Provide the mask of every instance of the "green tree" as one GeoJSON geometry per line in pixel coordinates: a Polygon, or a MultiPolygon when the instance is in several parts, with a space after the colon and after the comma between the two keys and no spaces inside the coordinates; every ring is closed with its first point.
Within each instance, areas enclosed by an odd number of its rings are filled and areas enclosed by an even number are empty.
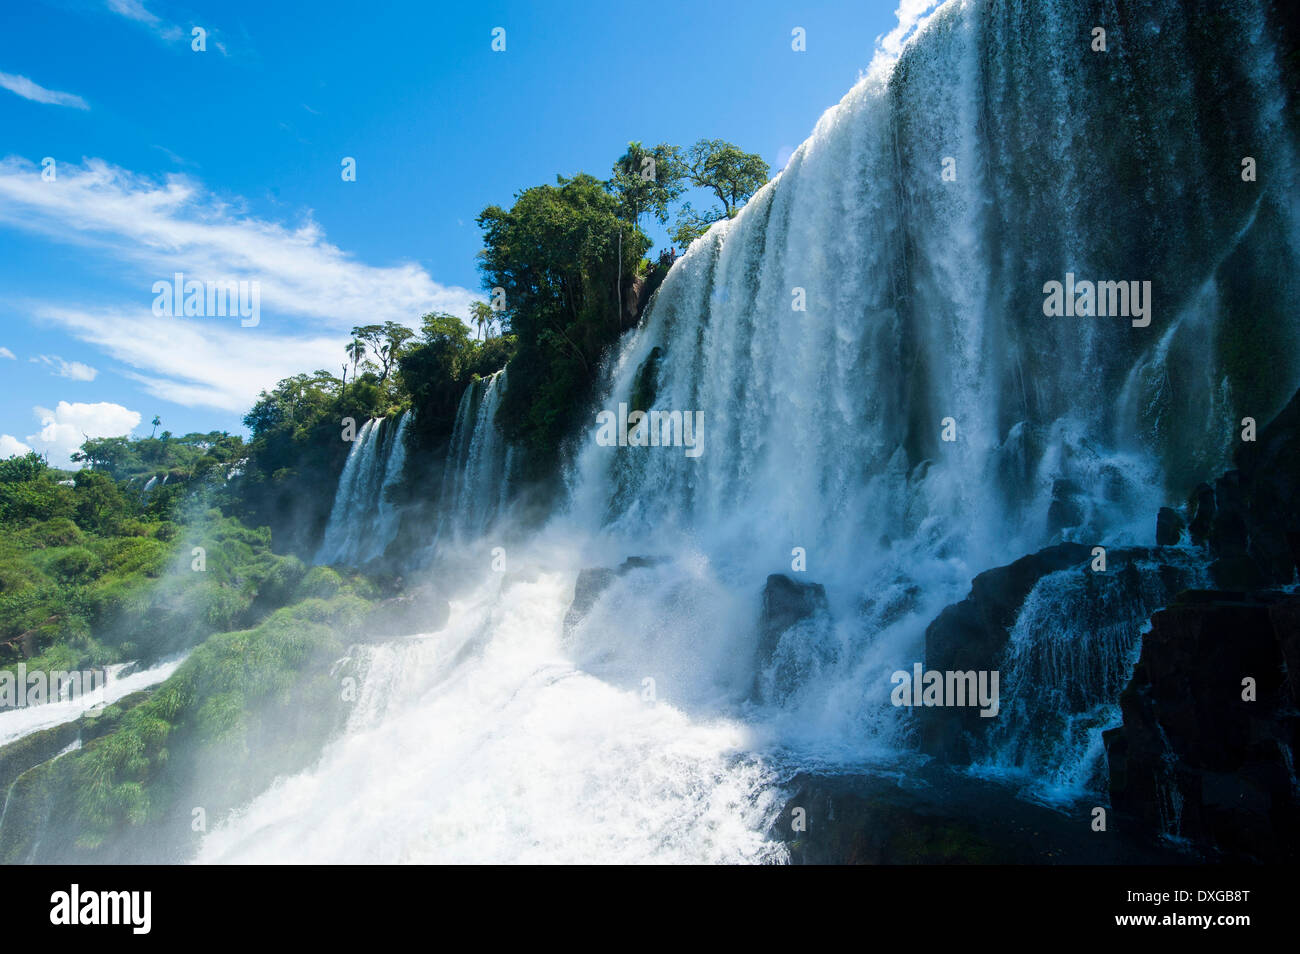
{"type": "Polygon", "coordinates": [[[380,362],[380,382],[386,381],[401,355],[402,347],[415,336],[415,332],[398,322],[388,321],[380,325],[371,325],[359,326],[352,329],[353,337],[368,346],[371,352],[380,362]]]}
{"type": "Polygon", "coordinates": [[[48,471],[48,463],[42,455],[33,450],[22,456],[13,456],[4,460],[0,460],[0,483],[17,483],[35,480],[48,471]]]}
{"type": "Polygon", "coordinates": [[[491,337],[492,326],[496,319],[496,315],[487,303],[480,301],[476,301],[471,304],[471,319],[485,341],[491,337]]]}
{"type": "Polygon", "coordinates": [[[355,380],[357,365],[365,358],[366,352],[366,344],[360,338],[354,337],[350,343],[345,348],[345,352],[350,360],[354,378],[355,380]]]}
{"type": "Polygon", "coordinates": [[[557,183],[522,190],[509,210],[491,205],[477,217],[486,241],[480,264],[486,286],[505,290],[504,324],[517,338],[517,349],[510,363],[510,381],[500,413],[508,436],[527,441],[541,457],[551,457],[591,388],[600,356],[624,328],[618,296],[620,277],[634,274],[650,244],[642,230],[623,221],[620,201],[602,182],[584,173],[571,178],[557,177],[557,183]]]}
{"type": "Polygon", "coordinates": [[[629,142],[627,150],[614,164],[612,177],[608,186],[619,202],[620,217],[630,224],[639,226],[642,218],[648,211],[660,224],[668,222],[669,205],[677,199],[686,188],[680,147],[661,143],[650,149],[644,148],[639,141],[629,142]]]}
{"type": "Polygon", "coordinates": [[[688,201],[680,208],[673,240],[684,248],[717,221],[735,216],[743,205],[769,178],[769,166],[760,156],[743,152],[734,144],[718,139],[701,139],[689,149],[683,161],[685,178],[693,185],[713,193],[721,204],[702,213],[696,212],[688,201]]]}

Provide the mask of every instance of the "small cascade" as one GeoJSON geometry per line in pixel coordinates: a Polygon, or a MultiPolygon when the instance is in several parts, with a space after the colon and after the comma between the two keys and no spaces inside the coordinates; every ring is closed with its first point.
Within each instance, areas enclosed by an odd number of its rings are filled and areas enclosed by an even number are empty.
{"type": "Polygon", "coordinates": [[[1041,796],[1065,797],[1104,789],[1106,764],[1102,732],[1120,724],[1119,696],[1131,678],[1148,618],[1182,589],[1207,585],[1206,572],[1197,552],[1191,550],[1155,551],[1103,574],[1077,567],[1046,575],[1028,595],[1014,624],[1000,672],[1002,717],[996,720],[983,755],[975,759],[977,772],[999,775],[1029,775],[1041,796]]]}
{"type": "Polygon", "coordinates": [[[406,431],[412,415],[404,412],[399,419],[389,447],[382,481],[379,486],[372,529],[367,538],[368,547],[360,562],[380,556],[397,534],[401,514],[400,509],[391,499],[391,493],[401,479],[406,459],[406,431]]]}
{"type": "Polygon", "coordinates": [[[460,404],[448,454],[447,465],[440,493],[438,536],[448,533],[464,535],[482,533],[502,509],[508,497],[513,459],[513,453],[496,424],[496,416],[507,387],[507,371],[502,369],[489,377],[475,381],[467,387],[460,404]]]}
{"type": "Polygon", "coordinates": [[[369,419],[357,434],[342,471],[326,530],[314,561],[319,564],[359,565],[381,556],[396,535],[400,519],[399,509],[389,500],[391,491],[401,479],[406,457],[405,435],[410,413],[405,413],[396,420],[396,426],[385,426],[386,418],[369,419]]]}

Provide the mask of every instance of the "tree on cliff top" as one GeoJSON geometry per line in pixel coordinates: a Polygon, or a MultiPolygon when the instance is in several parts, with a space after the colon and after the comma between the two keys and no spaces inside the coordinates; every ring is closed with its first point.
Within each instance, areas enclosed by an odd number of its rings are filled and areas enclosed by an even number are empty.
{"type": "Polygon", "coordinates": [[[690,183],[713,193],[722,205],[699,214],[687,201],[680,210],[673,240],[684,248],[717,221],[735,216],[746,201],[769,179],[769,166],[758,154],[745,153],[733,144],[719,139],[701,139],[689,149],[683,162],[684,176],[690,183]]]}

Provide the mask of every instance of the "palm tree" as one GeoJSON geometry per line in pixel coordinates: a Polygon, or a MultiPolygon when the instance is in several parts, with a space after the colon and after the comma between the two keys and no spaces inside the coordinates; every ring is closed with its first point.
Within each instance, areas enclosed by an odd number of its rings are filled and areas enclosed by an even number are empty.
{"type": "Polygon", "coordinates": [[[485,340],[491,337],[492,326],[495,319],[495,314],[486,302],[476,301],[471,304],[471,318],[485,340]]]}
{"type": "Polygon", "coordinates": [[[345,353],[350,357],[352,364],[354,381],[356,377],[356,369],[359,362],[364,359],[366,352],[366,344],[358,338],[354,338],[350,344],[345,349],[345,353]]]}
{"type": "Polygon", "coordinates": [[[153,430],[151,433],[151,440],[156,433],[157,428],[161,423],[160,417],[156,415],[151,422],[153,426],[153,430]]]}

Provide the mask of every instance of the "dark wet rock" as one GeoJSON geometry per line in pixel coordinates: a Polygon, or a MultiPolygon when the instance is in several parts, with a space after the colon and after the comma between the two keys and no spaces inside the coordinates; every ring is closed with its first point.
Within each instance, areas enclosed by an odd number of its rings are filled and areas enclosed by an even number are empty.
{"type": "MultiPolygon", "coordinates": [[[[1076,543],[1063,543],[1024,557],[1007,566],[991,569],[975,577],[968,598],[945,608],[925,631],[925,669],[944,671],[997,670],[1012,628],[1026,597],[1043,576],[1074,566],[1084,566],[1091,557],[1092,547],[1076,543]]],[[[970,760],[970,733],[984,732],[977,709],[971,708],[918,709],[921,749],[927,753],[954,763],[970,760]]]]}
{"type": "Polygon", "coordinates": [[[576,580],[574,596],[566,613],[563,624],[563,631],[566,638],[589,613],[600,597],[613,581],[633,570],[652,567],[665,562],[667,558],[659,557],[631,556],[616,568],[601,567],[593,568],[585,568],[580,571],[576,580]]]}
{"type": "Polygon", "coordinates": [[[0,802],[2,802],[10,787],[19,776],[34,767],[53,758],[60,752],[78,740],[81,732],[76,720],[32,733],[9,744],[0,749],[0,802]]]}
{"type": "Polygon", "coordinates": [[[1067,528],[1079,526],[1085,519],[1086,509],[1082,490],[1075,481],[1067,479],[1058,479],[1053,482],[1052,495],[1047,517],[1049,533],[1057,533],[1067,528]]]}
{"type": "Polygon", "coordinates": [[[1286,584],[1293,581],[1300,563],[1300,392],[1297,393],[1280,414],[1259,431],[1257,442],[1242,444],[1235,457],[1240,474],[1241,502],[1248,534],[1247,552],[1269,584],[1286,584]]]}
{"type": "Polygon", "coordinates": [[[1296,659],[1300,616],[1300,596],[1271,592],[1196,591],[1183,594],[1173,605],[1153,615],[1131,683],[1121,697],[1123,725],[1106,733],[1112,803],[1121,822],[1141,831],[1172,835],[1233,860],[1293,861],[1300,857],[1300,804],[1295,781],[1293,754],[1300,743],[1300,720],[1295,683],[1288,681],[1289,663],[1296,659]],[[1256,700],[1243,700],[1243,679],[1255,679],[1256,700]]]}
{"type": "Polygon", "coordinates": [[[1213,488],[1207,483],[1201,483],[1193,491],[1188,504],[1190,517],[1188,527],[1192,542],[1199,545],[1205,544],[1208,540],[1212,529],[1215,513],[1215,498],[1213,488]]]}
{"type": "Polygon", "coordinates": [[[152,690],[142,690],[127,695],[110,705],[92,710],[71,721],[33,732],[0,748],[0,805],[2,805],[11,787],[20,776],[53,759],[76,742],[86,743],[108,733],[118,726],[123,715],[149,698],[152,690]]]}
{"type": "Polygon", "coordinates": [[[1189,534],[1194,543],[1207,545],[1212,556],[1211,573],[1217,587],[1227,590],[1246,590],[1292,583],[1300,566],[1300,391],[1279,415],[1260,430],[1256,442],[1242,442],[1234,455],[1236,466],[1210,483],[1198,484],[1189,501],[1189,534]]]}
{"type": "Polygon", "coordinates": [[[1173,508],[1163,507],[1158,511],[1156,526],[1156,541],[1158,546],[1172,546],[1177,545],[1182,535],[1185,525],[1183,518],[1173,508]]]}
{"type": "Polygon", "coordinates": [[[371,611],[359,634],[364,639],[384,639],[437,631],[445,626],[450,614],[449,603],[432,584],[424,584],[378,602],[371,611]]]}
{"type": "Polygon", "coordinates": [[[861,602],[861,615],[871,621],[873,629],[881,629],[890,626],[914,612],[920,605],[924,592],[920,586],[911,584],[884,596],[867,598],[861,602]]]}
{"type": "Polygon", "coordinates": [[[814,674],[814,670],[835,661],[826,593],[823,584],[797,581],[784,574],[768,575],[763,589],[758,624],[754,696],[770,702],[777,702],[787,697],[814,674]]]}
{"type": "Polygon", "coordinates": [[[763,589],[759,623],[758,651],[761,659],[770,658],[782,634],[796,624],[826,610],[828,605],[824,586],[818,583],[797,581],[784,574],[773,574],[768,576],[763,589]]]}
{"type": "Polygon", "coordinates": [[[1012,788],[932,764],[895,775],[799,775],[786,787],[792,792],[769,830],[769,837],[786,844],[793,864],[1060,864],[1183,863],[1194,860],[1157,843],[1092,831],[1091,801],[1051,808],[1020,798],[1012,788]]]}
{"type": "MultiPolygon", "coordinates": [[[[1087,634],[1095,634],[1126,618],[1132,619],[1130,640],[1135,642],[1142,623],[1164,598],[1189,586],[1197,579],[1184,551],[1164,548],[1129,547],[1108,549],[1105,572],[1093,571],[1093,546],[1082,544],[1060,544],[976,576],[967,599],[945,608],[926,630],[924,669],[942,672],[999,672],[1003,694],[1006,689],[1006,653],[1013,629],[1032,591],[1048,575],[1067,570],[1078,573],[1081,593],[1063,624],[1071,627],[1087,648],[1087,634]]],[[[1049,687],[1062,702],[1049,712],[1022,700],[1027,709],[1003,710],[997,718],[983,718],[977,705],[919,707],[915,710],[921,750],[948,763],[966,764],[983,752],[986,743],[1008,718],[1043,718],[1040,728],[1043,732],[1050,721],[1084,713],[1098,703],[1084,688],[1127,679],[1127,672],[1113,674],[1115,644],[1104,640],[1096,643],[1096,654],[1076,662],[1078,686],[1056,685],[1049,687]],[[1061,710],[1066,701],[1077,708],[1061,710]]]]}

